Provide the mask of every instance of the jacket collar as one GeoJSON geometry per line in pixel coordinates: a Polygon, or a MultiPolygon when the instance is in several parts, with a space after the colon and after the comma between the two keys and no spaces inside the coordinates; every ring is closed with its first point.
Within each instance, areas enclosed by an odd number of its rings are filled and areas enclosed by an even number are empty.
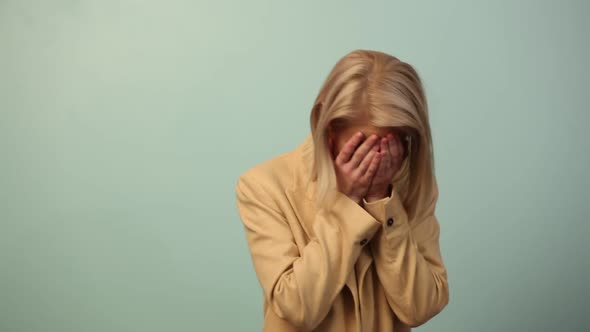
{"type": "Polygon", "coordinates": [[[314,147],[311,132],[291,151],[288,162],[291,169],[291,178],[287,187],[286,192],[291,192],[295,191],[299,194],[304,194],[297,199],[304,197],[309,200],[313,200],[315,196],[316,182],[315,180],[311,181],[311,174],[314,156],[314,147]]]}
{"type": "MultiPolygon", "coordinates": [[[[295,149],[292,154],[293,170],[293,180],[292,185],[285,190],[286,196],[293,207],[299,221],[309,239],[315,237],[313,225],[317,212],[314,201],[316,185],[316,180],[310,180],[314,154],[313,156],[314,149],[312,137],[310,132],[306,137],[295,149]]],[[[373,259],[367,248],[362,250],[358,260],[360,275],[364,276],[373,259]]],[[[347,277],[346,284],[355,294],[357,287],[354,271],[347,277]]]]}
{"type": "Polygon", "coordinates": [[[309,200],[313,200],[315,196],[316,182],[315,180],[311,181],[311,173],[313,164],[314,156],[314,146],[312,136],[310,132],[298,147],[297,150],[297,164],[299,164],[299,172],[296,185],[305,188],[305,195],[309,200]]]}
{"type": "MultiPolygon", "coordinates": [[[[293,207],[296,214],[304,231],[310,239],[315,237],[313,225],[317,212],[314,200],[315,199],[316,181],[311,179],[311,171],[313,163],[313,142],[311,132],[294,150],[292,156],[292,161],[294,165],[293,180],[292,185],[285,190],[285,194],[293,207]]],[[[365,247],[361,252],[357,262],[359,265],[359,276],[363,277],[373,260],[373,256],[369,253],[369,247],[365,247]]],[[[357,291],[357,284],[354,268],[346,279],[346,284],[355,295],[357,291]]]]}
{"type": "Polygon", "coordinates": [[[299,219],[304,230],[310,238],[314,236],[313,227],[313,223],[316,211],[314,201],[316,185],[316,181],[311,179],[311,172],[313,160],[313,155],[314,147],[311,132],[304,139],[293,151],[290,162],[293,168],[291,185],[285,189],[285,194],[293,207],[299,219]]]}

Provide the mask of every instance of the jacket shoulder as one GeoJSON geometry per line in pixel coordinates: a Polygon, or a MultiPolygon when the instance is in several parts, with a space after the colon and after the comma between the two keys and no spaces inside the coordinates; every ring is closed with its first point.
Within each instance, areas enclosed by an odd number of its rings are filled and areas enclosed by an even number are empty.
{"type": "Polygon", "coordinates": [[[247,189],[252,190],[264,190],[266,195],[274,196],[275,195],[281,195],[285,189],[291,187],[294,178],[295,156],[294,151],[284,153],[280,154],[251,167],[239,175],[235,185],[235,191],[247,189]]]}

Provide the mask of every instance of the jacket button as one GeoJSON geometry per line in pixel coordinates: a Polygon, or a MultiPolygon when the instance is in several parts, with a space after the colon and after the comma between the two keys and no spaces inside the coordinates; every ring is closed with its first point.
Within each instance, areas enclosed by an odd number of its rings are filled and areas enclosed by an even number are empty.
{"type": "Polygon", "coordinates": [[[360,241],[360,245],[363,246],[367,243],[367,239],[362,239],[364,240],[360,241]]]}
{"type": "Polygon", "coordinates": [[[390,226],[392,226],[394,222],[393,218],[389,218],[387,221],[387,225],[390,226]]]}

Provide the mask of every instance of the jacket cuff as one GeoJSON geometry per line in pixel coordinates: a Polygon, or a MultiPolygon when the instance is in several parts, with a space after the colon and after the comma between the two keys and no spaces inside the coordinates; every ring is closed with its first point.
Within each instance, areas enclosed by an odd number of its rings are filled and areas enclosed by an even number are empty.
{"type": "Polygon", "coordinates": [[[373,236],[382,225],[373,214],[370,213],[361,206],[344,194],[336,190],[334,203],[325,212],[334,216],[339,222],[339,229],[350,239],[356,244],[365,245],[373,236]]]}
{"type": "Polygon", "coordinates": [[[362,200],[362,207],[369,213],[376,218],[378,222],[383,223],[385,218],[386,213],[385,212],[392,203],[393,193],[391,191],[389,196],[375,201],[369,202],[364,198],[362,200]]]}
{"type": "Polygon", "coordinates": [[[389,239],[395,238],[399,235],[405,234],[409,229],[407,214],[398,192],[392,189],[390,196],[373,202],[367,202],[363,197],[363,206],[365,210],[373,216],[376,220],[382,224],[384,236],[389,239]]]}

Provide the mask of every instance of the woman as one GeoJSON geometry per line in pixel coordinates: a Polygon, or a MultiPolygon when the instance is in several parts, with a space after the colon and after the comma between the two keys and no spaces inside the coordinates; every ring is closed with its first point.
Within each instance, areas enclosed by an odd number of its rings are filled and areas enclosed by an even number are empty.
{"type": "Polygon", "coordinates": [[[439,246],[439,224],[435,214],[438,191],[434,170],[431,133],[425,96],[418,74],[410,65],[382,52],[357,49],[343,57],[331,71],[318,94],[310,116],[311,133],[293,150],[261,163],[240,175],[236,185],[238,211],[244,227],[255,271],[263,290],[264,302],[264,331],[410,331],[438,314],[449,303],[449,285],[439,246]]]}

